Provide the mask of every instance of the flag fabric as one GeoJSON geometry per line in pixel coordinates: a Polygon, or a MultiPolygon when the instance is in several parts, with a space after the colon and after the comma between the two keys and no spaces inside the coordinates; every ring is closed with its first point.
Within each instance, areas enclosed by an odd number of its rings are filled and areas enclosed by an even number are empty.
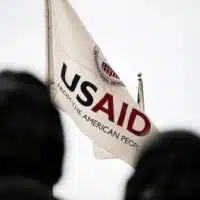
{"type": "Polygon", "coordinates": [[[93,144],[93,150],[95,158],[100,160],[109,159],[117,159],[117,157],[103,148],[98,145],[94,143],[93,144]]]}
{"type": "Polygon", "coordinates": [[[90,35],[69,3],[65,0],[50,0],[49,3],[51,23],[49,27],[49,31],[51,36],[49,40],[51,48],[52,61],[51,66],[52,73],[51,80],[54,93],[54,100],[58,107],[71,117],[81,132],[89,137],[93,142],[130,165],[134,166],[135,159],[140,151],[142,145],[150,139],[157,131],[154,125],[147,115],[142,112],[127,90],[124,84],[109,64],[102,52],[90,35]]]}
{"type": "MultiPolygon", "coordinates": [[[[144,97],[144,93],[142,77],[142,73],[139,73],[138,76],[138,88],[137,99],[137,103],[140,108],[143,112],[145,111],[144,108],[145,110],[144,97]]],[[[93,148],[94,154],[97,159],[111,159],[118,158],[104,149],[98,146],[99,145],[94,145],[93,148]]]]}

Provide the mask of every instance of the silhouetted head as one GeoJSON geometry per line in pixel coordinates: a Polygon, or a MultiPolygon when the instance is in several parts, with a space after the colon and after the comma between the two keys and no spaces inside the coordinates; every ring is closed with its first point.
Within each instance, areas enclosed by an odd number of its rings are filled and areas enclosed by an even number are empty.
{"type": "Polygon", "coordinates": [[[53,197],[52,193],[43,185],[39,183],[36,181],[28,179],[25,179],[21,177],[7,177],[0,181],[0,199],[3,200],[58,200],[57,198],[53,197]]]}
{"type": "Polygon", "coordinates": [[[18,72],[4,71],[0,73],[0,164],[0,176],[20,175],[29,178],[39,180],[44,184],[52,188],[52,187],[60,178],[62,171],[62,164],[64,152],[64,136],[60,116],[58,111],[52,102],[50,96],[50,92],[44,84],[35,77],[28,73],[24,72],[18,72]]]}
{"type": "Polygon", "coordinates": [[[165,132],[159,136],[150,144],[143,150],[137,164],[135,169],[135,173],[131,176],[128,182],[126,189],[125,200],[164,200],[191,199],[195,200],[200,198],[200,138],[190,131],[182,130],[177,130],[173,131],[169,131],[165,132]]]}

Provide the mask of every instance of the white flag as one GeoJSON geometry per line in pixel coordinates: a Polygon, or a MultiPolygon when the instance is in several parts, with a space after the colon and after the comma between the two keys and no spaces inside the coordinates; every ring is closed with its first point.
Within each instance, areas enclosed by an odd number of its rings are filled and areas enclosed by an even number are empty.
{"type": "MultiPolygon", "coordinates": [[[[143,112],[145,111],[144,98],[143,84],[142,77],[142,73],[139,73],[138,76],[138,86],[137,103],[138,105],[143,112]]],[[[93,145],[93,150],[96,158],[99,159],[111,159],[118,158],[104,149],[96,145],[93,145]]]]}
{"type": "Polygon", "coordinates": [[[50,29],[51,35],[50,39],[52,54],[52,74],[54,93],[54,99],[60,109],[67,113],[74,121],[81,131],[90,138],[97,144],[128,164],[133,165],[136,157],[142,145],[153,135],[156,130],[155,126],[150,120],[140,109],[127,90],[123,83],[118,76],[112,69],[105,57],[84,26],[70,5],[66,0],[50,0],[50,11],[51,24],[50,29]]]}
{"type": "Polygon", "coordinates": [[[99,160],[107,159],[111,159],[118,158],[103,148],[93,142],[93,152],[96,159],[101,159],[99,160]]]}
{"type": "Polygon", "coordinates": [[[98,145],[97,145],[93,143],[93,151],[96,159],[101,159],[99,160],[108,159],[115,159],[113,158],[117,159],[118,158],[103,148],[98,145]]]}

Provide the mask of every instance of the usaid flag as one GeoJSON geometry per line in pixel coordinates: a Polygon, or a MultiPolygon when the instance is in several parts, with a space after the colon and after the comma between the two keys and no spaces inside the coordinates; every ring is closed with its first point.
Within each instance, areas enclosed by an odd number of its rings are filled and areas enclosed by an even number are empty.
{"type": "Polygon", "coordinates": [[[127,90],[123,83],[111,67],[98,46],[87,31],[75,12],[66,0],[50,0],[48,5],[49,7],[49,27],[48,29],[50,64],[52,86],[54,91],[54,100],[60,109],[61,109],[71,117],[79,128],[81,132],[89,137],[93,142],[130,165],[134,165],[134,161],[142,146],[146,141],[154,135],[156,129],[154,125],[146,114],[142,112],[127,90]]]}

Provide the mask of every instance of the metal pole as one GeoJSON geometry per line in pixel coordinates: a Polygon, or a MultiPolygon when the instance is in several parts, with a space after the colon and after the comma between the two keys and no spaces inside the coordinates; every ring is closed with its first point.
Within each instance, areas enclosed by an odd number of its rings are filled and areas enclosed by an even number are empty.
{"type": "Polygon", "coordinates": [[[144,95],[143,84],[142,77],[142,73],[140,73],[136,76],[138,76],[138,95],[140,95],[140,102],[141,100],[140,106],[143,111],[145,111],[144,95]]]}
{"type": "Polygon", "coordinates": [[[52,74],[53,72],[53,68],[52,63],[53,65],[52,58],[52,30],[51,13],[51,0],[44,0],[45,19],[45,45],[46,59],[46,82],[48,87],[50,88],[50,87],[53,82],[53,78],[52,74]]]}

